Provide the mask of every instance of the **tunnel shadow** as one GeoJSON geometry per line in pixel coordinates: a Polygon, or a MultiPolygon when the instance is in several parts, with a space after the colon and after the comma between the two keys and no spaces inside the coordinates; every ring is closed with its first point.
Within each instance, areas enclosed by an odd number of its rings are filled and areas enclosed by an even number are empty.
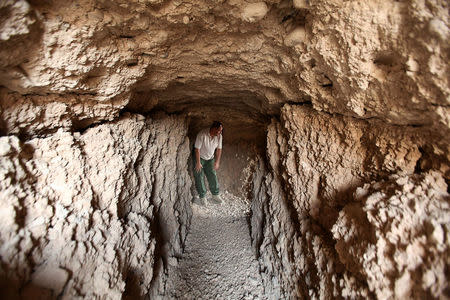
{"type": "Polygon", "coordinates": [[[141,292],[140,294],[141,289],[139,285],[139,278],[136,273],[132,270],[129,270],[126,276],[125,283],[125,290],[122,296],[122,299],[124,300],[141,299],[145,299],[145,297],[141,296],[141,292]]]}

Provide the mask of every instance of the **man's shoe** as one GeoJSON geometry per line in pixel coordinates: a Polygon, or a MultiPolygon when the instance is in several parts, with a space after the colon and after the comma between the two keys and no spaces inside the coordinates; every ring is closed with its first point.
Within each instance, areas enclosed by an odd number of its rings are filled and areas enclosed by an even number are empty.
{"type": "Polygon", "coordinates": [[[214,195],[209,199],[211,203],[215,204],[219,204],[223,201],[222,200],[220,196],[221,195],[214,195]]]}
{"type": "Polygon", "coordinates": [[[193,204],[194,203],[198,205],[202,205],[201,206],[205,205],[205,203],[204,198],[198,197],[200,196],[195,196],[193,200],[193,204]]]}

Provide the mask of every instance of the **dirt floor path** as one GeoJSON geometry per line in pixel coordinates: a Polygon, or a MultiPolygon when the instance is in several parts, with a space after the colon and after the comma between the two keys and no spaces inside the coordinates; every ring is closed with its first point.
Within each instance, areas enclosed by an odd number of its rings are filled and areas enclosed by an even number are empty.
{"type": "Polygon", "coordinates": [[[223,203],[219,205],[208,203],[203,207],[193,203],[193,214],[191,227],[186,244],[185,253],[175,269],[171,270],[168,282],[168,292],[170,299],[265,299],[257,262],[252,252],[248,225],[246,220],[249,210],[249,205],[242,200],[226,192],[223,196],[223,203]]]}

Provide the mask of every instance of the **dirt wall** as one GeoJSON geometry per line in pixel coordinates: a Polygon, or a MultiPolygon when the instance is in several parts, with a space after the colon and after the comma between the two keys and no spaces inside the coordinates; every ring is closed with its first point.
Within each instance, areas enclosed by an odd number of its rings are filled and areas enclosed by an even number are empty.
{"type": "Polygon", "coordinates": [[[181,254],[191,214],[189,202],[191,182],[186,169],[186,162],[189,155],[186,120],[181,117],[158,116],[152,119],[136,115],[124,115],[119,120],[88,129],[83,133],[60,131],[46,138],[35,138],[22,142],[15,136],[1,137],[1,182],[0,186],[2,223],[0,231],[2,290],[10,297],[43,297],[47,298],[100,297],[119,299],[128,294],[143,295],[150,293],[158,294],[164,290],[164,272],[168,264],[181,254]]]}
{"type": "Polygon", "coordinates": [[[280,121],[274,121],[269,128],[267,144],[268,162],[266,166],[262,158],[258,164],[253,186],[254,199],[252,221],[252,239],[268,288],[279,294],[281,298],[296,297],[304,298],[367,297],[380,299],[429,296],[438,298],[447,286],[445,280],[445,267],[448,263],[449,242],[442,237],[448,234],[448,222],[450,215],[447,187],[441,173],[437,172],[417,175],[413,173],[421,155],[419,149],[422,140],[412,131],[375,122],[370,122],[315,112],[307,107],[287,106],[283,109],[280,121]],[[433,239],[434,231],[438,237],[433,239]]]}

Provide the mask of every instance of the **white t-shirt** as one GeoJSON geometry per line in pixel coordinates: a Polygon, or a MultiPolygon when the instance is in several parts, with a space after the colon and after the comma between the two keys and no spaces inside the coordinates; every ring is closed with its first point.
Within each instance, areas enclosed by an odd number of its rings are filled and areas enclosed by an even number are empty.
{"type": "Polygon", "coordinates": [[[210,128],[207,128],[202,130],[197,134],[196,140],[194,146],[197,149],[199,149],[200,155],[201,158],[205,160],[209,160],[213,158],[214,156],[215,148],[222,149],[222,133],[218,136],[211,137],[209,133],[210,128]]]}

